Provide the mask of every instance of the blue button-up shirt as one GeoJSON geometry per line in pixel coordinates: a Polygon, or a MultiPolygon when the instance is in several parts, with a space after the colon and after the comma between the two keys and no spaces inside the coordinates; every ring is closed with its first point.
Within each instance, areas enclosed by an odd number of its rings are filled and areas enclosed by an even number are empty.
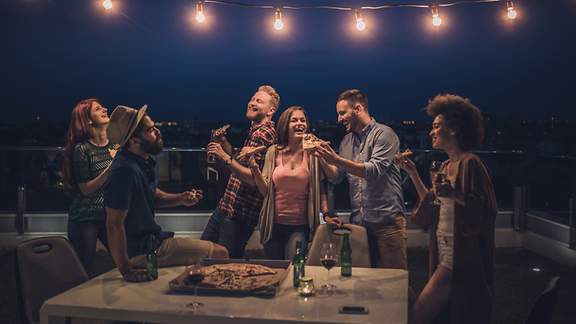
{"type": "Polygon", "coordinates": [[[388,225],[393,224],[396,215],[405,213],[401,182],[400,168],[394,163],[394,157],[399,151],[399,139],[395,132],[389,127],[373,120],[358,134],[351,132],[345,136],[340,145],[339,152],[340,156],[353,161],[365,163],[366,179],[346,173],[339,169],[337,179],[333,182],[337,183],[343,180],[345,174],[350,187],[351,210],[351,223],[366,225],[373,224],[388,225]]]}

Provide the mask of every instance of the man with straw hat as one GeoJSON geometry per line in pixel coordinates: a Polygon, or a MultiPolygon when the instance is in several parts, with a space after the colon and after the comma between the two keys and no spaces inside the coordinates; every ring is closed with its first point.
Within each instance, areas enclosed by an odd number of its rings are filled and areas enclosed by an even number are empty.
{"type": "Polygon", "coordinates": [[[145,267],[146,259],[145,255],[151,244],[156,248],[159,266],[171,266],[191,264],[203,258],[228,258],[227,249],[215,243],[184,237],[174,237],[174,232],[163,232],[161,228],[155,221],[154,207],[194,206],[202,197],[202,191],[194,189],[180,193],[167,193],[159,189],[155,171],[155,161],[152,156],[161,153],[163,146],[162,134],[146,112],[148,106],[144,106],[138,110],[124,106],[117,106],[111,116],[107,132],[110,142],[120,150],[113,161],[105,190],[106,224],[109,246],[113,259],[125,280],[134,282],[150,280],[145,270],[137,269],[145,267]]]}

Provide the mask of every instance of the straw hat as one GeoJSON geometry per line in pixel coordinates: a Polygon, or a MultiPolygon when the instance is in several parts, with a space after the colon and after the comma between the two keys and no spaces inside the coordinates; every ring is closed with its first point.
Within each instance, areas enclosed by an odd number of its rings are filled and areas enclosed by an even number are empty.
{"type": "Polygon", "coordinates": [[[123,147],[131,136],[132,136],[138,125],[146,113],[147,105],[142,106],[139,110],[125,106],[118,105],[111,114],[109,124],[107,130],[107,135],[110,142],[117,149],[123,147]]]}

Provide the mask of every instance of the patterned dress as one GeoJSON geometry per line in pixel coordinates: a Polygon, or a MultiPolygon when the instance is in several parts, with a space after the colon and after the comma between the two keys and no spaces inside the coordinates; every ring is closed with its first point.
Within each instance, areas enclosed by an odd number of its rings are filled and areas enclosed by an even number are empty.
{"type": "MultiPolygon", "coordinates": [[[[76,183],[85,183],[95,178],[107,168],[112,161],[109,150],[112,146],[109,144],[103,147],[99,147],[87,141],[75,145],[73,156],[73,175],[76,183]]],[[[103,194],[103,186],[89,196],[83,195],[78,189],[69,210],[69,222],[100,221],[105,222],[105,212],[103,194]]]]}

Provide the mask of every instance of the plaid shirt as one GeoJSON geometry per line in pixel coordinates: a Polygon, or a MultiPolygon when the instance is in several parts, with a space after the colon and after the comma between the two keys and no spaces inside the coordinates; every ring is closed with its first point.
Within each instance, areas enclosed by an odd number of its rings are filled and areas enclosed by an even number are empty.
{"type": "MultiPolygon", "coordinates": [[[[239,217],[251,225],[257,225],[263,199],[262,195],[258,191],[257,187],[244,183],[237,177],[233,174],[231,174],[224,194],[219,203],[218,208],[230,217],[239,217]]],[[[276,132],[274,123],[270,121],[260,125],[251,127],[243,146],[253,147],[264,146],[268,147],[276,142],[276,132]]],[[[256,161],[262,169],[266,152],[262,152],[254,155],[256,161]]],[[[247,159],[242,158],[240,162],[242,165],[247,166],[247,159]]]]}

